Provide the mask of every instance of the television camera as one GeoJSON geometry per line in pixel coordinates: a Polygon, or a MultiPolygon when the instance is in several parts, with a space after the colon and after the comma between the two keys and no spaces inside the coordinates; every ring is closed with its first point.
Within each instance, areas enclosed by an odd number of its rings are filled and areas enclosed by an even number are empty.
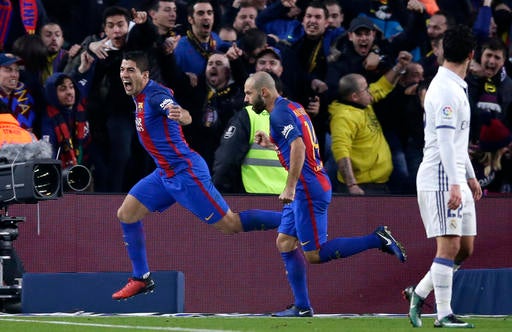
{"type": "Polygon", "coordinates": [[[36,203],[43,200],[57,199],[63,195],[63,177],[60,161],[49,159],[37,159],[21,162],[9,162],[5,159],[0,161],[0,311],[17,312],[21,311],[21,284],[22,264],[13,247],[13,243],[18,236],[18,223],[25,221],[25,217],[13,217],[8,214],[8,205],[22,203],[36,203]]]}

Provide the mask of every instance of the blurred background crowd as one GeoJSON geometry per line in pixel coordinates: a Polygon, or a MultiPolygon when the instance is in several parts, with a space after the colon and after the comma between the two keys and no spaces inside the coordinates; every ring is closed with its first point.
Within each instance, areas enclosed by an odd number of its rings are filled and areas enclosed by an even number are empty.
{"type": "Polygon", "coordinates": [[[448,27],[464,23],[472,28],[478,42],[467,79],[471,116],[469,149],[478,178],[486,193],[510,193],[512,181],[511,129],[512,125],[512,70],[509,54],[512,43],[512,0],[314,0],[167,0],[75,0],[0,0],[0,97],[4,111],[15,117],[20,126],[52,144],[54,156],[62,161],[63,166],[84,165],[91,170],[93,181],[88,191],[118,193],[127,191],[136,182],[154,169],[153,163],[139,144],[134,121],[135,102],[125,93],[119,74],[122,53],[127,50],[144,50],[152,63],[151,78],[172,89],[178,102],[192,114],[193,123],[183,128],[183,133],[192,148],[201,154],[208,163],[215,185],[224,193],[277,193],[284,173],[266,173],[275,156],[259,156],[252,143],[253,133],[261,125],[244,103],[244,81],[251,73],[263,70],[273,73],[284,96],[302,104],[312,119],[323,160],[333,183],[334,192],[357,195],[383,194],[406,195],[415,194],[415,179],[423,148],[423,98],[429,82],[442,62],[442,36],[448,27]],[[352,81],[350,73],[364,76],[364,82],[352,81]],[[264,175],[264,183],[256,183],[254,174],[264,175]],[[362,92],[370,93],[370,98],[359,98],[362,92]],[[395,81],[383,81],[392,73],[395,81]]]}

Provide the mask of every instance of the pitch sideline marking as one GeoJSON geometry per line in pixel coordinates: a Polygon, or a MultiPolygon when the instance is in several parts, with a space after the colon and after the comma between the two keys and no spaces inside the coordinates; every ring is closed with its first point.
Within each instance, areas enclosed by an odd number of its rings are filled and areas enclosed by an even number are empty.
{"type": "Polygon", "coordinates": [[[226,332],[238,332],[233,330],[225,330],[203,329],[180,328],[178,327],[165,327],[143,326],[134,326],[122,325],[108,324],[86,323],[71,322],[59,321],[52,321],[34,320],[26,319],[4,318],[0,317],[0,321],[22,322],[26,322],[43,324],[66,325],[82,326],[97,327],[109,328],[128,329],[153,330],[164,331],[172,331],[195,332],[215,332],[219,331],[226,332]]]}

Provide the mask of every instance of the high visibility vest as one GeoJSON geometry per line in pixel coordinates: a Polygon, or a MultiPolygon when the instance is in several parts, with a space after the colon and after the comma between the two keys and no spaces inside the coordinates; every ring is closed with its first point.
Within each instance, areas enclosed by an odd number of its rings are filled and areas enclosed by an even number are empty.
{"type": "Polygon", "coordinates": [[[6,144],[22,144],[29,143],[33,142],[37,140],[33,134],[26,130],[20,127],[19,122],[10,113],[4,113],[0,115],[0,147],[6,144]]]}
{"type": "Polygon", "coordinates": [[[279,194],[283,191],[286,183],[287,176],[287,172],[279,161],[277,153],[275,150],[264,148],[254,142],[255,134],[257,130],[262,130],[268,134],[270,127],[270,116],[269,112],[265,110],[259,115],[252,110],[252,106],[246,106],[246,110],[249,116],[250,122],[250,148],[242,165],[242,179],[246,192],[250,193],[279,194]]]}

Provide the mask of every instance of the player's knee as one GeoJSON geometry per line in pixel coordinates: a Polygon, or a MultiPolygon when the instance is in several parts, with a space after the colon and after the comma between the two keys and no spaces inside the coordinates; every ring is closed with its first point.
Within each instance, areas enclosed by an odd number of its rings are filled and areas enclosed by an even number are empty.
{"type": "Polygon", "coordinates": [[[214,224],[214,227],[224,234],[225,234],[229,235],[238,233],[243,231],[243,229],[239,220],[234,213],[230,213],[228,212],[221,220],[214,224]]]}
{"type": "Polygon", "coordinates": [[[127,209],[122,206],[117,210],[117,217],[121,222],[126,223],[134,223],[138,221],[139,219],[137,216],[131,213],[129,213],[127,209]]]}
{"type": "Polygon", "coordinates": [[[117,214],[117,218],[122,221],[125,221],[127,217],[127,215],[122,207],[120,207],[119,209],[118,207],[117,214]]]}
{"type": "Polygon", "coordinates": [[[288,252],[294,250],[298,247],[298,242],[297,238],[293,237],[280,233],[279,234],[276,240],[276,246],[279,252],[288,252]]]}

